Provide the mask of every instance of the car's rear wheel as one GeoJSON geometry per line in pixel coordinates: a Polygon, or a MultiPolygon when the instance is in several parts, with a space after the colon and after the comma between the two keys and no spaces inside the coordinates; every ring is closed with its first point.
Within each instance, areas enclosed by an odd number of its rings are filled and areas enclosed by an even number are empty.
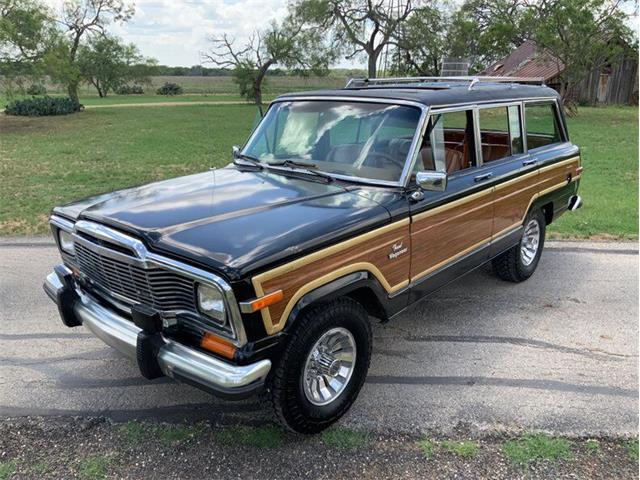
{"type": "Polygon", "coordinates": [[[367,313],[360,304],[349,298],[340,298],[310,308],[298,319],[282,355],[274,369],[269,387],[276,418],[288,429],[302,433],[316,433],[326,428],[339,419],[349,408],[356,398],[365,380],[371,356],[371,328],[367,313]]]}
{"type": "Polygon", "coordinates": [[[529,214],[524,221],[522,235],[519,243],[496,258],[492,261],[494,272],[503,280],[514,282],[521,282],[527,279],[533,274],[536,269],[540,259],[544,245],[546,230],[546,222],[545,217],[542,211],[538,209],[529,214]]]}

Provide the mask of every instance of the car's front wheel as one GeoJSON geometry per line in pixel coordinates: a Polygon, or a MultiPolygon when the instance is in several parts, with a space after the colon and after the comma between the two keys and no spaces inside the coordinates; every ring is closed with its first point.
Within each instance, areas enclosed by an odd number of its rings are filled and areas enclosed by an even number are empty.
{"type": "Polygon", "coordinates": [[[526,218],[523,224],[523,229],[521,239],[519,243],[497,257],[492,261],[494,272],[503,280],[514,282],[521,282],[527,279],[533,274],[536,269],[540,259],[544,245],[546,230],[546,220],[542,211],[538,209],[531,212],[526,218]]]}
{"type": "Polygon", "coordinates": [[[298,319],[283,353],[274,370],[270,383],[270,391],[276,417],[286,427],[299,433],[316,433],[326,428],[339,419],[349,408],[356,398],[365,380],[371,356],[371,328],[367,313],[360,304],[349,298],[341,298],[309,308],[298,319]]]}

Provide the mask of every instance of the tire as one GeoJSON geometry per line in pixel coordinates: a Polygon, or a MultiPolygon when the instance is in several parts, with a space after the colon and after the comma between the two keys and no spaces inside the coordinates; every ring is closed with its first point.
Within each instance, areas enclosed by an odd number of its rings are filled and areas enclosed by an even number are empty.
{"type": "MultiPolygon", "coordinates": [[[[365,380],[370,363],[372,339],[371,327],[366,310],[357,302],[349,298],[342,297],[332,301],[312,306],[303,313],[296,323],[282,355],[275,366],[269,387],[273,408],[278,421],[287,429],[300,433],[310,434],[322,431],[338,420],[350,407],[355,400],[365,380]],[[331,378],[330,374],[338,374],[334,379],[334,386],[343,381],[342,389],[335,389],[335,397],[325,404],[321,404],[327,398],[320,398],[322,391],[316,388],[317,397],[313,397],[313,389],[305,379],[331,378]],[[313,359],[331,360],[331,356],[322,357],[319,353],[323,349],[336,352],[344,358],[348,358],[351,351],[355,357],[355,362],[337,359],[323,363],[327,376],[320,375],[316,369],[321,364],[311,359],[312,350],[317,354],[313,359]],[[347,377],[342,375],[346,369],[352,372],[347,377]]],[[[331,392],[325,385],[325,392],[331,392]]]]}
{"type": "Polygon", "coordinates": [[[492,260],[493,269],[495,274],[503,280],[513,282],[521,282],[526,280],[533,274],[537,267],[543,250],[546,231],[546,220],[542,211],[538,209],[529,214],[526,218],[523,224],[523,233],[520,242],[512,248],[501,254],[492,260]],[[531,233],[537,228],[538,234],[538,238],[535,250],[535,254],[532,254],[531,243],[526,241],[529,238],[526,234],[531,233]],[[529,248],[525,248],[528,243],[529,248]]]}

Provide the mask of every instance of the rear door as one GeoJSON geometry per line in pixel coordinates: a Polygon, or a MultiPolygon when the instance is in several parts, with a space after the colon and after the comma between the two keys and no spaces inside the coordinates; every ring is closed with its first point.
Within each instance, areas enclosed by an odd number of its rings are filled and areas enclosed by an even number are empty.
{"type": "MultiPolygon", "coordinates": [[[[425,191],[422,199],[415,200],[411,207],[411,282],[422,284],[414,286],[418,297],[439,286],[440,282],[422,282],[456,264],[465,270],[487,259],[488,249],[481,249],[490,242],[493,219],[492,190],[491,183],[492,171],[481,164],[478,137],[475,127],[477,120],[477,111],[471,107],[459,109],[433,110],[423,144],[417,160],[416,170],[448,171],[448,185],[445,192],[425,191]]],[[[462,272],[457,271],[449,271],[453,277],[462,272]]]]}

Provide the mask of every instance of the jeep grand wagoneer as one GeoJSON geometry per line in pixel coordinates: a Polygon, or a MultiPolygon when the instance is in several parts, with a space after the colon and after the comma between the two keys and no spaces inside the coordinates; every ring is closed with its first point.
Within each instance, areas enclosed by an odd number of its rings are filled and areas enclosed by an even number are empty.
{"type": "Polygon", "coordinates": [[[480,265],[491,262],[499,278],[518,283],[533,275],[543,250],[546,226],[566,210],[574,210],[582,204],[577,192],[582,170],[578,147],[570,142],[558,94],[547,87],[514,83],[513,79],[415,78],[351,81],[345,89],[284,95],[275,100],[242,149],[234,148],[233,163],[221,169],[101,195],[54,208],[50,224],[63,260],[46,279],[45,290],[57,304],[65,326],[83,325],[109,345],[132,357],[145,377],[169,376],[226,398],[241,398],[266,389],[272,399],[276,415],[285,426],[299,432],[319,432],[341,417],[353,403],[365,380],[372,350],[371,317],[386,321],[418,300],[480,265]]]}

